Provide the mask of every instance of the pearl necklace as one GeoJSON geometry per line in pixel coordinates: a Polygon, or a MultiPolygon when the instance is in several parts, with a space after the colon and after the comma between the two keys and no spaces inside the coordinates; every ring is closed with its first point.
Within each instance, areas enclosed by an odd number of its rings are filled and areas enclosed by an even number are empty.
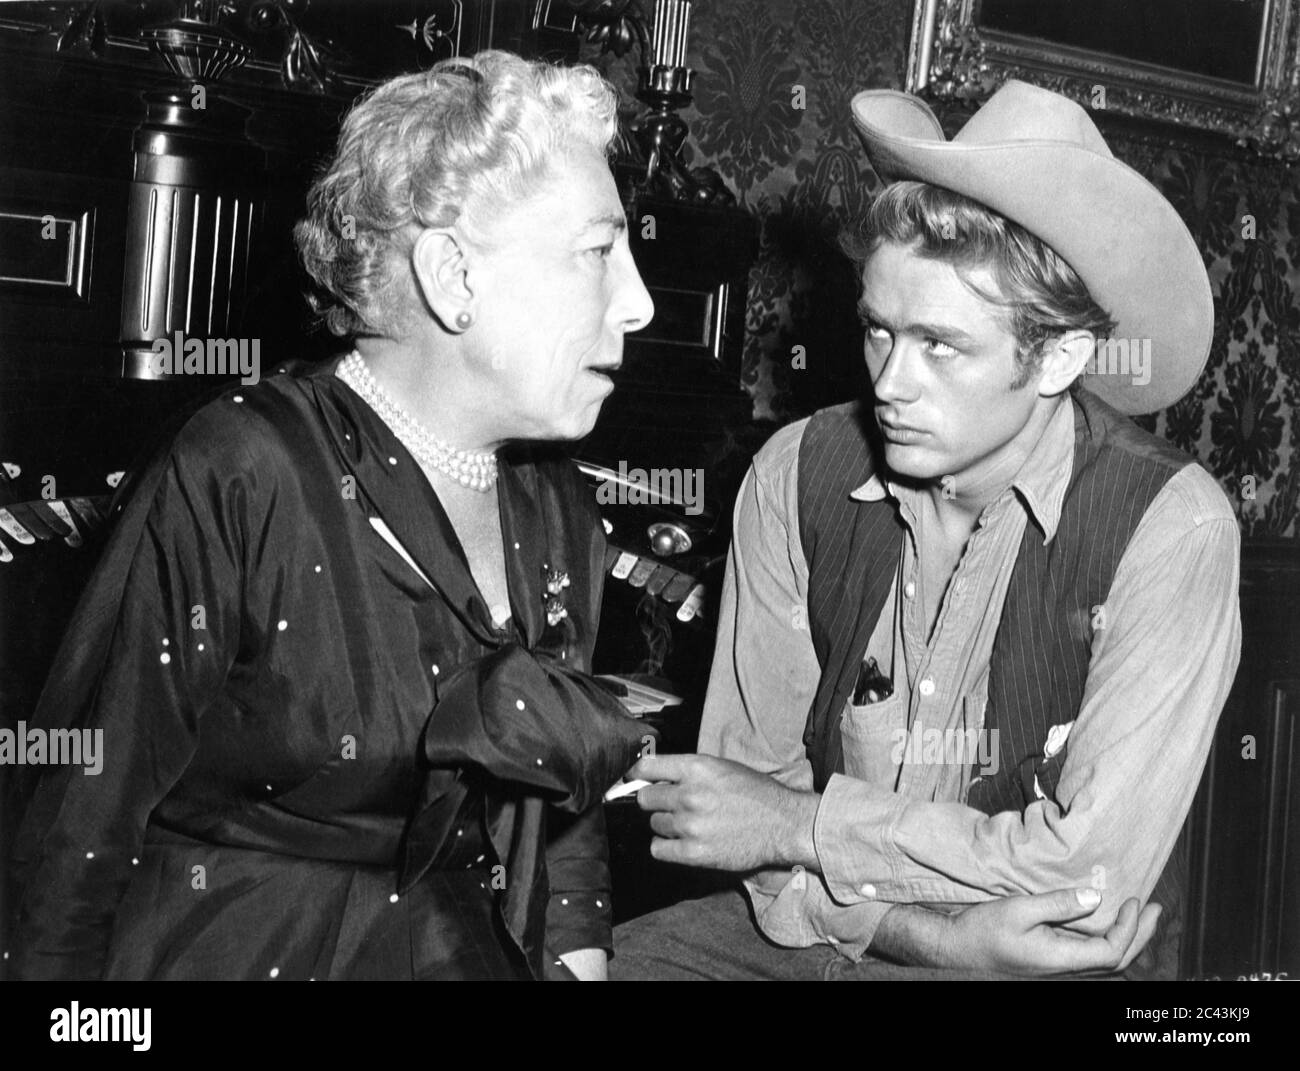
{"type": "Polygon", "coordinates": [[[377,413],[407,450],[420,462],[477,491],[486,492],[493,488],[498,477],[497,459],[494,453],[458,450],[436,437],[396,404],[380,387],[359,353],[353,351],[340,363],[335,374],[358,394],[377,413]]]}

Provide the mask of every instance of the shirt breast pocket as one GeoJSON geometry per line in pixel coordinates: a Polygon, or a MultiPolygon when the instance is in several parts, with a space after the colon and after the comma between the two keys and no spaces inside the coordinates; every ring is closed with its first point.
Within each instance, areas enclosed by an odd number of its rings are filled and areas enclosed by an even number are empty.
{"type": "Polygon", "coordinates": [[[903,695],[894,695],[876,703],[857,705],[846,702],[840,723],[845,775],[861,780],[893,787],[907,742],[906,709],[903,695]]]}

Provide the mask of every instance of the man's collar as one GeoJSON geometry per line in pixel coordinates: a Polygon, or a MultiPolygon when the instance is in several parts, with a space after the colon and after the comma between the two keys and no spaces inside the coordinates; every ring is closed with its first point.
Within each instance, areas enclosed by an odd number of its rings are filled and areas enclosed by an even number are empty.
{"type": "Polygon", "coordinates": [[[1044,544],[1052,542],[1058,528],[1065,495],[1072,474],[1075,442],[1074,405],[1068,393],[1062,398],[1037,444],[1030,453],[1012,485],[1019,493],[1044,534],[1044,544]]]}
{"type": "Polygon", "coordinates": [[[866,482],[851,492],[850,497],[856,501],[873,502],[880,501],[888,497],[898,498],[897,489],[892,483],[887,486],[874,472],[866,482]]]}
{"type": "MultiPolygon", "coordinates": [[[[1060,401],[1042,435],[1011,484],[1044,534],[1044,543],[1050,543],[1057,531],[1066,490],[1072,473],[1075,432],[1074,405],[1067,394],[1060,401]]],[[[849,495],[853,500],[873,503],[889,498],[908,506],[910,512],[915,513],[915,499],[921,492],[913,488],[886,480],[874,473],[849,495]]]]}

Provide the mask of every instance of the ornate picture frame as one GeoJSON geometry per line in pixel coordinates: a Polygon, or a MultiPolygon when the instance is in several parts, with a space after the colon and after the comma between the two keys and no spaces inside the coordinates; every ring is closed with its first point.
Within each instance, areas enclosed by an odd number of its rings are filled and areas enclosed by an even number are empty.
{"type": "Polygon", "coordinates": [[[916,0],[905,89],[934,100],[982,100],[1007,79],[1016,78],[1052,89],[1076,100],[1090,109],[1227,139],[1248,152],[1290,163],[1300,160],[1300,0],[1264,0],[1254,85],[1065,45],[1028,35],[992,29],[981,22],[982,0],[916,0]]]}

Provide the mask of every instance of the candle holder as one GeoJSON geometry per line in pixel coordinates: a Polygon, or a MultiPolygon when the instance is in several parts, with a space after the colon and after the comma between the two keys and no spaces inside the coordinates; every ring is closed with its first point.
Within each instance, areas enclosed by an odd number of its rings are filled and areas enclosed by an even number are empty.
{"type": "Polygon", "coordinates": [[[567,0],[587,33],[587,41],[621,57],[636,43],[641,49],[637,96],[650,109],[620,129],[619,151],[625,166],[636,171],[629,183],[632,193],[711,205],[734,205],[735,199],[715,170],[687,167],[681,153],[689,128],[677,112],[691,103],[695,72],[686,64],[692,0],[654,0],[649,19],[638,0],[567,0]]]}
{"type": "Polygon", "coordinates": [[[703,168],[689,169],[681,155],[688,129],[678,112],[692,102],[692,86],[695,73],[686,63],[692,0],[655,0],[650,33],[648,62],[639,68],[638,96],[651,110],[632,122],[631,131],[645,158],[645,168],[641,186],[648,191],[677,200],[708,204],[733,204],[735,199],[715,171],[703,168]]]}

